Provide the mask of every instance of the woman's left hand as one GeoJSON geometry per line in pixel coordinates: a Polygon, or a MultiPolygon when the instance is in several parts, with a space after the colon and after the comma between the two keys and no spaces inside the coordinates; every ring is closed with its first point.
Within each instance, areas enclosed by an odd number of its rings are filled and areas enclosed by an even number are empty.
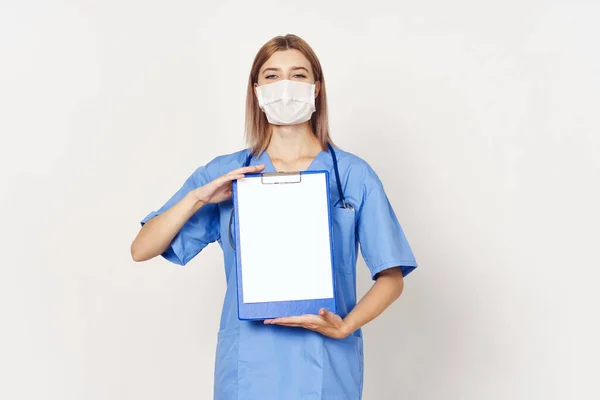
{"type": "Polygon", "coordinates": [[[300,316],[277,318],[263,321],[266,324],[273,324],[294,327],[301,327],[315,331],[327,336],[337,339],[344,339],[352,333],[347,323],[339,316],[323,308],[319,310],[319,315],[308,314],[300,316]]]}

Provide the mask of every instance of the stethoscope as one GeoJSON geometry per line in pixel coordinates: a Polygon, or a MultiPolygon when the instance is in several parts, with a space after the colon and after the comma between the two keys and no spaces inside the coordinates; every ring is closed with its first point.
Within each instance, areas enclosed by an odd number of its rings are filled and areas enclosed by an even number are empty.
{"type": "MultiPolygon", "coordinates": [[[[353,205],[347,202],[344,195],[340,178],[337,157],[333,147],[329,142],[328,147],[332,157],[334,170],[339,197],[341,202],[344,209],[354,210],[353,205]]],[[[229,226],[229,239],[231,247],[235,252],[235,248],[233,245],[232,228],[231,230],[233,219],[233,208],[230,215],[229,226]]],[[[250,153],[247,157],[243,167],[249,167],[252,159],[252,154],[250,153]]]]}

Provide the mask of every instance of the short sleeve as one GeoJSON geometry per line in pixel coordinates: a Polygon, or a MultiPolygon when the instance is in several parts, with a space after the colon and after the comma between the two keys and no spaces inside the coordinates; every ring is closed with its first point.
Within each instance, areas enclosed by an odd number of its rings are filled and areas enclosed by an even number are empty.
{"type": "MultiPolygon", "coordinates": [[[[209,244],[219,239],[220,235],[219,224],[219,212],[217,204],[206,204],[197,211],[182,227],[173,239],[170,245],[161,255],[167,260],[179,265],[185,265],[201,251],[205,247],[209,244]]],[[[142,226],[152,218],[159,215],[170,208],[181,200],[188,192],[209,182],[212,180],[205,165],[196,169],[192,175],[185,181],[180,189],[159,209],[151,212],[140,221],[142,226]]]]}
{"type": "Polygon", "coordinates": [[[357,222],[357,233],[362,255],[371,273],[372,278],[375,279],[377,273],[392,267],[401,267],[403,276],[407,275],[417,267],[415,258],[395,213],[384,190],[382,183],[372,170],[370,170],[366,179],[362,205],[358,211],[357,222]]]}

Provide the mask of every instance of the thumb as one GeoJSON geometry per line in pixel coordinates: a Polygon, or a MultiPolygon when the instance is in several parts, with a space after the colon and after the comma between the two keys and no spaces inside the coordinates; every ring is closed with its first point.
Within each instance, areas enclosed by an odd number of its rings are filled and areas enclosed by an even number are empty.
{"type": "Polygon", "coordinates": [[[323,308],[319,310],[319,315],[323,317],[324,319],[330,323],[335,324],[337,324],[336,315],[329,311],[324,308],[323,308]]]}

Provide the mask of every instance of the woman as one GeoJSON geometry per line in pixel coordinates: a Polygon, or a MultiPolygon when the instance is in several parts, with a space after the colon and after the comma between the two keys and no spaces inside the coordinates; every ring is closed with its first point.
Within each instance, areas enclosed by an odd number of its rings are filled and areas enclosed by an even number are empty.
{"type": "Polygon", "coordinates": [[[185,265],[209,243],[218,241],[224,253],[227,287],[218,336],[215,372],[214,399],[230,400],[360,399],[363,385],[363,345],[361,327],[383,312],[403,291],[403,277],[418,266],[377,175],[365,161],[347,152],[333,148],[328,129],[325,83],[319,60],[306,42],[293,34],[273,38],[260,49],[254,60],[248,83],[246,111],[246,131],[251,148],[216,158],[195,170],[182,186],[158,211],[149,213],[141,222],[142,228],[130,248],[135,261],[147,260],[159,255],[176,264],[185,265]],[[310,170],[325,169],[330,171],[336,290],[339,316],[322,309],[318,314],[268,320],[261,323],[237,320],[235,258],[228,234],[232,204],[230,183],[248,173],[310,170]],[[356,263],[358,243],[375,283],[367,294],[356,304],[356,263]]]}

